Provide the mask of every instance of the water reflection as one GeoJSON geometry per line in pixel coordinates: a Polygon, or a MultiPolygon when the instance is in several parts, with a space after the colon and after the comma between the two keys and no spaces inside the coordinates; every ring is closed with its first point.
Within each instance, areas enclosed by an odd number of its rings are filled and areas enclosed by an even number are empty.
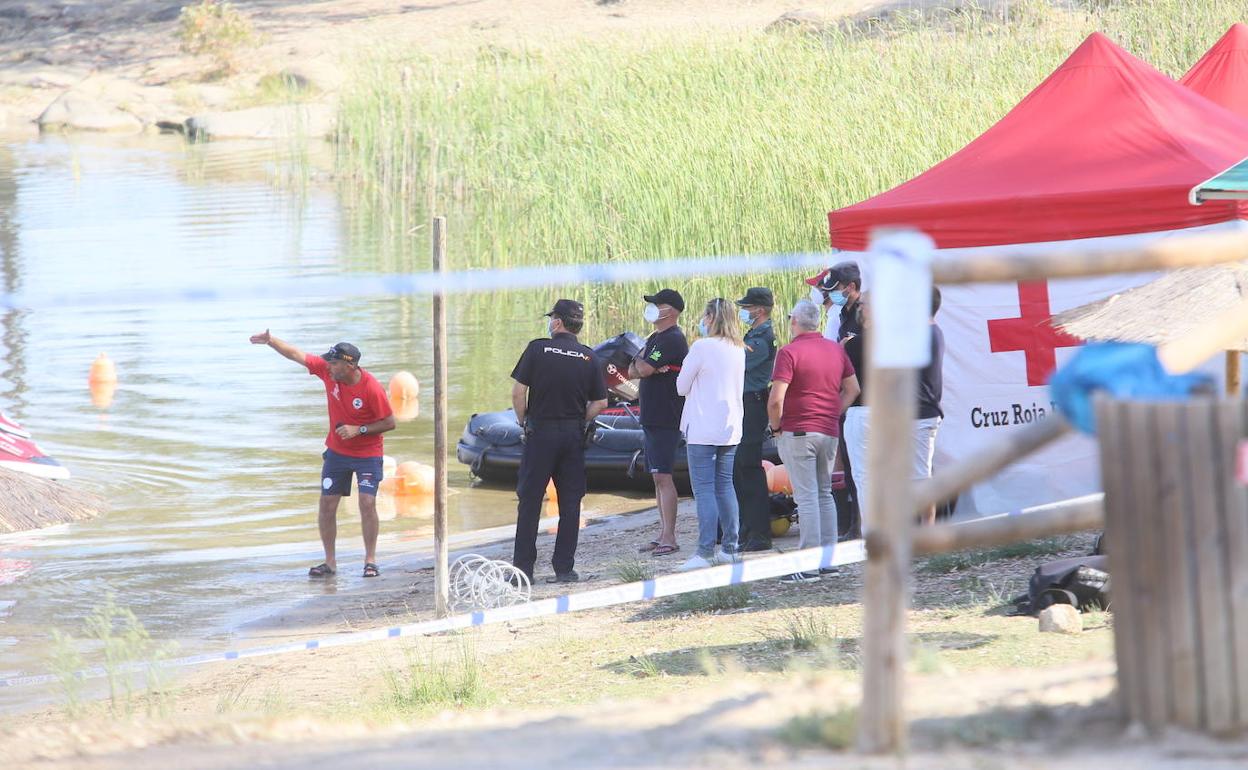
{"type": "MultiPolygon", "coordinates": [[[[315,513],[322,442],[328,427],[321,383],[296,366],[246,340],[263,328],[315,352],[346,338],[361,347],[364,366],[384,381],[400,369],[428,382],[433,368],[426,297],[380,297],[321,301],[236,302],[48,308],[3,317],[2,402],[83,485],[107,498],[112,510],[96,521],[0,540],[0,565],[34,565],[0,588],[0,638],[17,640],[0,658],[0,676],[45,669],[40,653],[51,627],[74,629],[109,590],[158,636],[179,639],[185,651],[220,645],[238,624],[327,590],[302,576],[319,558],[315,513]],[[93,405],[86,379],[91,362],[103,351],[115,361],[118,383],[106,416],[93,405]]],[[[219,143],[189,147],[176,138],[45,139],[0,147],[0,272],[5,290],[92,292],[166,287],[194,282],[331,276],[345,271],[410,269],[424,264],[428,235],[364,217],[339,201],[328,153],[297,149],[296,165],[274,146],[219,143]]],[[[451,435],[455,436],[472,413],[506,407],[508,374],[523,343],[542,333],[552,291],[457,298],[448,303],[451,435]]],[[[452,462],[449,513],[452,530],[478,529],[514,522],[514,493],[506,489],[471,489],[466,469],[452,462]]],[[[391,499],[379,549],[382,561],[430,536],[432,509],[427,498],[391,499]]],[[[386,438],[387,453],[399,460],[433,461],[429,405],[386,438]]],[[[340,515],[340,588],[359,582],[359,518],[345,505],[340,515]]],[[[645,498],[593,495],[585,503],[590,511],[637,507],[645,498]]],[[[587,332],[589,340],[615,333],[604,312],[587,332]]]]}

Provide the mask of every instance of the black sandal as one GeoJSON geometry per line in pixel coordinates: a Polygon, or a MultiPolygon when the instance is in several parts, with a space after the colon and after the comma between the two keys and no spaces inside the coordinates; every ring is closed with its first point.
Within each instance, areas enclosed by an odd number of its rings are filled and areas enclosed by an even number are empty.
{"type": "Polygon", "coordinates": [[[380,575],[380,571],[378,567],[375,563],[365,563],[363,571],[363,577],[368,578],[377,577],[380,575]]]}
{"type": "Polygon", "coordinates": [[[336,570],[329,567],[327,563],[323,563],[309,569],[308,576],[314,578],[327,577],[336,574],[336,570]]]}

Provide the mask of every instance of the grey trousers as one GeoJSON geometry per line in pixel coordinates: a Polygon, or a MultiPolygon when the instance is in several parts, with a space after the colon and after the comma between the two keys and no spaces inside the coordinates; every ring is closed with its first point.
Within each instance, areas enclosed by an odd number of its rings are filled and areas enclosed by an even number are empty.
{"type": "Polygon", "coordinates": [[[838,443],[837,437],[811,432],[798,436],[786,431],[777,436],[777,447],[793,488],[799,519],[799,547],[803,549],[815,547],[836,545],[838,536],[837,513],[831,487],[831,470],[838,443]]]}

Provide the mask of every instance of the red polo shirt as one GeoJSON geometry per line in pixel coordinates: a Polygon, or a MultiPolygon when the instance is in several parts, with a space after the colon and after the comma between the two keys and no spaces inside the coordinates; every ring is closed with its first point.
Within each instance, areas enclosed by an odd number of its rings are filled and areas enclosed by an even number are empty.
{"type": "Polygon", "coordinates": [[[330,377],[328,363],[318,355],[305,354],[305,365],[311,375],[320,378],[325,386],[327,398],[330,430],[325,443],[328,448],[339,454],[355,457],[378,457],[384,454],[382,434],[367,434],[348,440],[341,439],[334,430],[339,425],[364,425],[376,422],[392,414],[392,409],[386,392],[377,380],[366,370],[360,369],[360,379],[354,386],[337,382],[330,377]]]}
{"type": "Polygon", "coordinates": [[[824,338],[819,332],[807,332],[797,336],[793,341],[778,351],[772,377],[772,381],[788,383],[783,405],[781,430],[793,432],[808,431],[839,437],[839,420],[841,412],[840,393],[842,381],[856,373],[841,344],[824,338]]]}

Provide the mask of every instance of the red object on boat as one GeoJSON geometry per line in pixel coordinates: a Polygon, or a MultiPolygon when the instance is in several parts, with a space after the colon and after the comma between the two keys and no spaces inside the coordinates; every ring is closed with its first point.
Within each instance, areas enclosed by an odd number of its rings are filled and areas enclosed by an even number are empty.
{"type": "Polygon", "coordinates": [[[70,471],[45,453],[22,426],[4,413],[0,411],[0,469],[24,473],[42,478],[57,480],[69,479],[70,471]]]}

